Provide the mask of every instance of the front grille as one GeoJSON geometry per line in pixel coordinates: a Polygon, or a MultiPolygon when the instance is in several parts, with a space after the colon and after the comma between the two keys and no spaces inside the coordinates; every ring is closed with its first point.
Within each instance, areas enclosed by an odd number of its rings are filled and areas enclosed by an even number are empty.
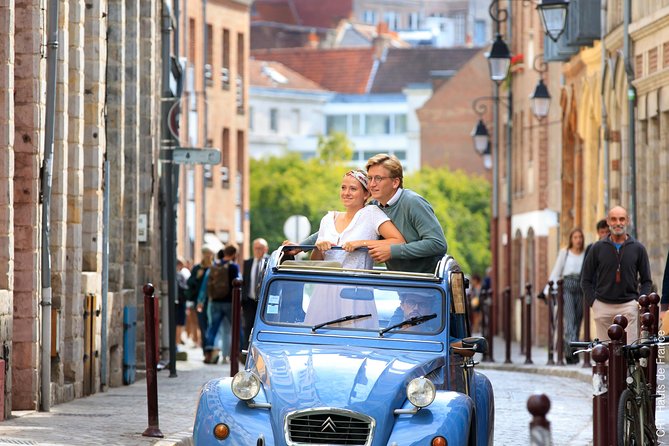
{"type": "Polygon", "coordinates": [[[288,444],[362,445],[362,446],[371,444],[371,439],[374,423],[372,418],[359,413],[337,409],[311,409],[311,410],[295,412],[288,415],[286,420],[287,428],[288,444]]]}

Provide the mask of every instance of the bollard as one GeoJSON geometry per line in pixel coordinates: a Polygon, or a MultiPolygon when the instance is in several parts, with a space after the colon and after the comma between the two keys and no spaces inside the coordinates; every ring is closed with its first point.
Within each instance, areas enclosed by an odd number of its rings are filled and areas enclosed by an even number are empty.
{"type": "Polygon", "coordinates": [[[546,415],[550,409],[550,399],[544,394],[536,394],[529,397],[527,403],[527,408],[532,416],[529,426],[530,428],[530,446],[550,446],[552,443],[550,428],[550,422],[546,419],[546,415]]]}
{"type": "Polygon", "coordinates": [[[607,367],[606,363],[609,358],[609,350],[605,345],[599,344],[594,347],[592,353],[592,357],[595,363],[593,367],[592,383],[593,387],[593,446],[609,446],[608,436],[610,432],[615,435],[615,430],[610,430],[607,428],[608,414],[608,393],[607,367]]]}
{"type": "Polygon", "coordinates": [[[532,357],[532,312],[532,284],[527,282],[526,287],[525,302],[525,331],[526,329],[525,338],[525,349],[526,357],[525,364],[533,364],[532,357]]]}
{"type": "MultiPolygon", "coordinates": [[[[655,365],[655,359],[652,354],[652,347],[651,350],[651,355],[645,359],[640,359],[639,363],[643,366],[645,362],[645,367],[646,381],[650,387],[651,394],[655,394],[653,383],[653,377],[656,377],[656,369],[651,365],[655,365]]],[[[646,340],[651,339],[651,332],[654,321],[654,317],[650,312],[646,312],[640,316],[641,335],[641,339],[646,340]]],[[[651,401],[655,401],[655,397],[651,401]]],[[[653,407],[652,405],[654,412],[654,404],[653,407]]]]}
{"type": "Polygon", "coordinates": [[[493,351],[493,345],[494,339],[492,319],[492,296],[493,294],[491,289],[486,289],[481,291],[482,313],[481,329],[483,337],[488,341],[488,347],[483,355],[482,360],[488,362],[494,362],[493,351]]]}
{"type": "Polygon", "coordinates": [[[156,349],[157,341],[155,323],[156,300],[154,293],[154,288],[151,283],[147,283],[143,288],[144,297],[145,321],[145,345],[146,367],[147,398],[148,420],[148,427],[142,434],[143,436],[163,438],[163,435],[159,428],[158,409],[157,378],[157,364],[156,349]]]}
{"type": "Polygon", "coordinates": [[[526,319],[525,310],[526,312],[525,303],[525,296],[526,295],[522,294],[517,297],[517,299],[520,304],[520,330],[519,349],[519,353],[521,356],[525,354],[525,349],[526,345],[525,341],[526,335],[526,319]]]}
{"type": "Polygon", "coordinates": [[[565,365],[564,358],[564,315],[564,304],[563,293],[564,289],[563,284],[563,280],[561,279],[557,281],[557,314],[556,318],[557,332],[557,337],[556,341],[557,347],[557,365],[565,365]]]}
{"type": "Polygon", "coordinates": [[[553,345],[554,341],[553,326],[554,322],[553,315],[553,306],[555,291],[554,293],[553,287],[554,281],[548,281],[549,291],[546,297],[546,301],[548,309],[548,322],[547,320],[548,338],[547,344],[548,350],[548,358],[547,365],[555,365],[554,356],[553,345]]]}
{"type": "Polygon", "coordinates": [[[511,342],[512,338],[511,331],[511,291],[509,287],[506,287],[503,293],[504,299],[504,313],[503,311],[504,318],[505,348],[505,363],[508,364],[512,363],[511,356],[511,342]]]}
{"type": "MultiPolygon", "coordinates": [[[[583,308],[583,316],[584,339],[587,343],[591,340],[590,325],[590,307],[584,297],[583,308]]],[[[584,361],[582,367],[586,368],[587,367],[591,367],[591,356],[589,352],[583,354],[584,361]]]]}
{"type": "Polygon", "coordinates": [[[233,284],[232,305],[231,341],[230,364],[230,376],[232,377],[237,374],[239,367],[238,359],[239,355],[240,335],[241,299],[241,291],[243,280],[239,278],[235,278],[232,283],[233,284]]]}
{"type": "MultiPolygon", "coordinates": [[[[610,339],[609,345],[608,384],[608,422],[611,432],[617,432],[617,416],[619,399],[624,387],[627,371],[625,359],[622,353],[622,347],[625,345],[623,341],[625,333],[624,326],[614,323],[608,328],[608,335],[610,339]]],[[[627,321],[624,316],[618,315],[613,319],[624,323],[626,327],[627,321]]]]}
{"type": "Polygon", "coordinates": [[[613,318],[613,322],[611,323],[619,325],[623,328],[624,331],[621,340],[623,344],[627,344],[627,334],[626,329],[628,325],[628,321],[626,317],[622,315],[618,314],[613,318]]]}

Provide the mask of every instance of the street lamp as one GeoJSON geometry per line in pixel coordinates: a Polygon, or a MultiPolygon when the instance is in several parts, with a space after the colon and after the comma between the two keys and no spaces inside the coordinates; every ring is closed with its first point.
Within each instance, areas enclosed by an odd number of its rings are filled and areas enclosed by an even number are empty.
{"type": "Polygon", "coordinates": [[[489,66],[491,79],[496,82],[502,82],[506,77],[510,67],[511,54],[507,45],[500,34],[498,33],[490,51],[487,55],[489,66]]]}
{"type": "Polygon", "coordinates": [[[535,116],[540,120],[544,118],[548,115],[551,97],[543,80],[543,73],[547,71],[547,66],[543,58],[543,54],[538,54],[533,61],[533,67],[541,76],[536,86],[534,91],[530,96],[530,106],[535,116]]]}
{"type": "Polygon", "coordinates": [[[532,110],[534,114],[538,119],[542,119],[548,115],[551,97],[545,84],[542,79],[540,79],[534,91],[530,97],[530,105],[532,110]]]}
{"type": "Polygon", "coordinates": [[[556,42],[565,30],[568,10],[569,0],[542,0],[536,7],[539,12],[544,30],[545,34],[552,40],[556,42]]]}
{"type": "Polygon", "coordinates": [[[475,149],[479,155],[483,155],[486,150],[490,151],[490,136],[487,128],[485,124],[481,118],[478,122],[472,131],[472,135],[475,149]]]}

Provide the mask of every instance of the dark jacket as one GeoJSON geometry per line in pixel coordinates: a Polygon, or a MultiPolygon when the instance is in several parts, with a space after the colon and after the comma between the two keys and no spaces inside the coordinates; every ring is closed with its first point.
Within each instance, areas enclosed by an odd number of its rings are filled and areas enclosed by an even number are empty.
{"type": "MultiPolygon", "coordinates": [[[[243,303],[249,300],[249,288],[251,284],[251,273],[253,265],[254,258],[252,257],[243,261],[243,277],[242,300],[243,303]]],[[[257,269],[257,273],[260,274],[261,272],[262,262],[270,256],[264,255],[259,261],[257,269]]],[[[256,285],[259,286],[263,278],[259,276],[256,279],[256,285]]],[[[259,297],[256,291],[255,301],[259,297]]]]}
{"type": "Polygon", "coordinates": [[[650,294],[652,285],[650,267],[646,248],[639,242],[629,236],[622,246],[619,254],[610,236],[594,243],[585,259],[581,276],[581,284],[586,299],[591,306],[596,299],[609,304],[619,304],[638,299],[639,294],[650,294]],[[616,273],[620,266],[620,282],[616,284],[616,273]]]}
{"type": "Polygon", "coordinates": [[[667,256],[667,261],[665,267],[662,286],[662,291],[661,304],[669,304],[669,252],[667,256]]]}

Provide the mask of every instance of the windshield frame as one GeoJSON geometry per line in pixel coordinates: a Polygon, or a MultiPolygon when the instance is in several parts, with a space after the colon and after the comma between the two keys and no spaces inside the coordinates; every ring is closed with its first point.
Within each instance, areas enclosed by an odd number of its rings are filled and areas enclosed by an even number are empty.
{"type": "MultiPolygon", "coordinates": [[[[294,284],[304,292],[304,285],[316,286],[321,285],[348,288],[372,288],[376,291],[374,295],[374,302],[383,304],[383,308],[379,307],[378,322],[375,327],[367,327],[343,324],[344,325],[329,324],[315,330],[321,333],[325,332],[340,331],[347,334],[356,333],[366,336],[380,337],[379,331],[388,326],[392,316],[388,316],[388,309],[392,306],[396,307],[392,311],[399,312],[399,292],[421,292],[430,293],[441,298],[441,306],[435,306],[432,312],[437,312],[438,325],[419,324],[408,330],[393,329],[383,334],[383,337],[402,336],[408,335],[431,336],[437,335],[448,329],[451,310],[447,291],[438,284],[426,282],[420,283],[403,281],[371,279],[355,277],[343,281],[341,277],[331,277],[320,275],[309,276],[275,275],[265,284],[259,310],[259,322],[268,327],[290,327],[292,331],[304,331],[304,333],[313,333],[312,329],[315,323],[307,322],[306,311],[304,307],[307,302],[304,293],[300,307],[296,302],[291,305],[295,322],[275,319],[280,310],[271,306],[279,306],[283,297],[272,293],[277,291],[276,287],[280,284],[294,284]],[[398,293],[395,301],[391,298],[383,298],[382,292],[398,293]],[[301,309],[304,313],[304,319],[300,320],[302,314],[301,309]]],[[[338,316],[349,316],[348,312],[338,316]]]]}

